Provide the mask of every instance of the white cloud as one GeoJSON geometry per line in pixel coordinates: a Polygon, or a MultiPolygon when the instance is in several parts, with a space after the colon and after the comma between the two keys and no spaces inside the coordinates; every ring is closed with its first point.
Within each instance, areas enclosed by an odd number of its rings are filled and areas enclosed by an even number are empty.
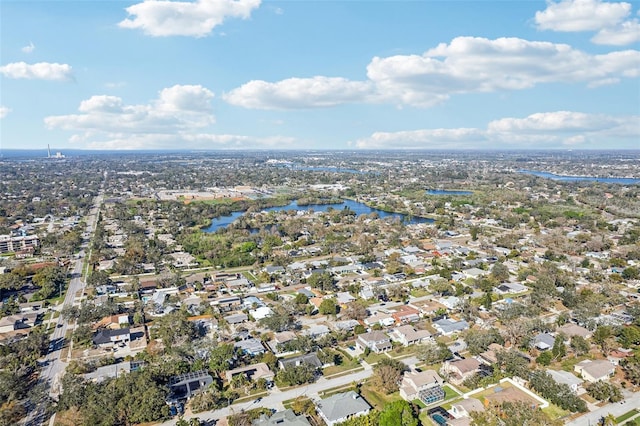
{"type": "Polygon", "coordinates": [[[490,133],[510,133],[533,132],[559,132],[582,131],[590,131],[601,130],[614,127],[619,124],[619,119],[611,116],[568,111],[558,111],[556,112],[536,113],[524,118],[505,118],[493,121],[489,123],[487,128],[490,133]]]}
{"type": "Polygon", "coordinates": [[[9,108],[5,106],[0,105],[0,119],[5,118],[12,110],[9,108]]]}
{"type": "Polygon", "coordinates": [[[547,8],[543,11],[536,12],[535,17],[535,21],[539,29],[568,32],[585,31],[596,31],[606,27],[614,26],[628,16],[631,10],[631,4],[624,2],[618,2],[614,3],[597,0],[563,0],[559,2],[547,1],[547,8]]]}
{"type": "Polygon", "coordinates": [[[486,129],[468,128],[434,129],[426,129],[392,132],[375,132],[369,137],[355,141],[355,147],[365,149],[467,149],[472,148],[479,149],[498,145],[507,149],[528,148],[551,149],[566,146],[586,148],[598,146],[605,146],[625,148],[635,148],[640,137],[640,116],[616,117],[603,114],[591,114],[568,111],[558,111],[532,114],[524,118],[504,118],[488,123],[486,129]]]}
{"type": "Polygon", "coordinates": [[[22,52],[27,54],[31,53],[35,50],[35,46],[32,41],[31,43],[30,41],[29,45],[22,47],[21,50],[22,52]]]}
{"type": "Polygon", "coordinates": [[[247,108],[268,109],[282,109],[330,107],[345,103],[358,102],[367,99],[372,93],[372,85],[368,82],[360,82],[339,78],[318,76],[310,78],[291,78],[275,83],[271,83],[260,80],[254,80],[247,83],[223,96],[225,100],[231,104],[247,108]]]}
{"type": "Polygon", "coordinates": [[[228,103],[249,108],[273,109],[329,107],[347,103],[388,103],[421,107],[429,107],[445,101],[451,96],[457,94],[528,89],[540,84],[561,82],[572,83],[585,83],[589,86],[611,84],[624,77],[635,77],[639,75],[640,52],[636,50],[616,51],[600,55],[593,55],[574,49],[570,45],[532,41],[516,38],[499,38],[494,40],[476,37],[457,37],[448,44],[443,43],[421,55],[399,55],[388,57],[374,57],[367,67],[368,80],[362,81],[317,76],[312,78],[292,78],[273,83],[259,80],[251,81],[228,93],[224,98],[228,103]]]}
{"type": "Polygon", "coordinates": [[[174,133],[191,129],[205,127],[215,122],[209,103],[215,94],[203,87],[187,85],[183,86],[178,85],[161,90],[157,100],[145,105],[126,105],[118,96],[100,95],[94,96],[81,102],[79,109],[80,114],[45,117],[45,124],[50,128],[57,128],[74,131],[83,131],[87,134],[101,132],[109,134],[128,133],[174,133]]]}
{"type": "Polygon", "coordinates": [[[0,73],[9,78],[18,79],[30,79],[53,80],[69,80],[73,78],[72,67],[67,64],[51,63],[43,62],[32,64],[28,64],[24,62],[15,62],[0,67],[0,73]]]}
{"type": "Polygon", "coordinates": [[[141,3],[134,4],[125,9],[131,18],[125,19],[118,24],[121,28],[140,29],[150,36],[185,36],[202,37],[208,35],[215,27],[221,25],[227,17],[247,19],[253,10],[259,7],[261,0],[197,0],[193,2],[157,0],[146,0],[141,3]]]}
{"type": "Polygon", "coordinates": [[[632,20],[626,21],[614,27],[601,29],[591,40],[593,43],[603,45],[614,45],[618,46],[632,44],[640,41],[640,23],[637,18],[632,20]]]}
{"type": "Polygon", "coordinates": [[[594,44],[620,46],[634,43],[640,41],[640,24],[638,19],[624,20],[631,14],[631,4],[624,2],[604,2],[600,0],[563,0],[559,2],[548,1],[546,10],[537,12],[535,16],[535,21],[539,29],[567,32],[592,31],[598,32],[591,40],[594,44]]]}
{"type": "Polygon", "coordinates": [[[201,85],[176,85],[160,90],[156,99],[146,104],[126,104],[121,97],[106,95],[97,95],[82,101],[79,106],[77,114],[46,117],[44,121],[48,129],[59,129],[74,132],[69,140],[74,145],[89,149],[213,149],[227,148],[240,149],[277,147],[282,148],[293,144],[295,140],[287,137],[277,136],[264,138],[238,135],[219,135],[211,133],[210,128],[215,122],[210,102],[215,97],[211,91],[201,85]]]}

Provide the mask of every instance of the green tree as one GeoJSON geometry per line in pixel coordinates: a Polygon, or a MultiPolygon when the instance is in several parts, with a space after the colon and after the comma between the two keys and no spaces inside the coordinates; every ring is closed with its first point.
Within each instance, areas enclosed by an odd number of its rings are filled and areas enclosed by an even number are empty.
{"type": "Polygon", "coordinates": [[[379,426],[419,426],[419,421],[417,412],[411,404],[403,400],[398,401],[385,405],[379,416],[379,426]]]}
{"type": "Polygon", "coordinates": [[[575,353],[579,356],[585,355],[589,352],[590,348],[590,344],[583,337],[578,335],[571,336],[570,346],[575,353]]]}
{"type": "Polygon", "coordinates": [[[286,386],[300,385],[314,381],[316,376],[316,369],[312,366],[308,364],[302,364],[298,366],[290,366],[279,371],[276,376],[276,381],[286,386]]]}
{"type": "Polygon", "coordinates": [[[394,359],[384,358],[378,362],[374,368],[373,382],[376,387],[388,394],[392,393],[398,390],[401,377],[407,367],[402,363],[394,359]]]}
{"type": "Polygon", "coordinates": [[[560,426],[564,423],[558,420],[552,420],[543,412],[539,409],[533,408],[528,404],[520,401],[514,402],[506,402],[502,404],[488,407],[484,412],[471,412],[472,421],[472,425],[477,426],[520,426],[524,425],[531,426],[560,426]]]}
{"type": "Polygon", "coordinates": [[[622,400],[623,396],[620,388],[614,384],[604,381],[598,381],[589,384],[586,389],[588,394],[592,397],[600,401],[605,401],[614,403],[622,400]]]}
{"type": "Polygon", "coordinates": [[[333,298],[328,298],[330,299],[324,299],[319,306],[318,310],[320,314],[325,315],[333,315],[337,314],[338,310],[338,306],[333,298]]]}
{"type": "Polygon", "coordinates": [[[564,337],[560,334],[559,334],[555,337],[554,342],[554,344],[552,348],[551,352],[555,360],[561,360],[566,354],[566,348],[564,342],[564,337]]]}
{"type": "Polygon", "coordinates": [[[501,262],[497,262],[492,266],[491,271],[491,276],[496,280],[499,282],[503,282],[509,279],[509,271],[507,267],[502,263],[501,262]]]}
{"type": "Polygon", "coordinates": [[[536,358],[536,362],[541,365],[546,366],[550,365],[552,360],[553,360],[553,354],[549,351],[544,351],[536,358]]]}

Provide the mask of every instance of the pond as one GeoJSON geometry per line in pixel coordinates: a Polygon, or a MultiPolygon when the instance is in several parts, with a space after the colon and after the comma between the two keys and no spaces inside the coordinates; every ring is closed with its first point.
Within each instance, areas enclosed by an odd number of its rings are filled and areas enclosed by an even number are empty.
{"type": "Polygon", "coordinates": [[[640,184],[640,179],[636,178],[599,177],[593,176],[581,176],[559,175],[547,172],[543,172],[530,170],[518,170],[519,173],[527,174],[559,181],[570,182],[578,182],[582,181],[589,182],[614,183],[621,184],[640,184]]]}
{"type": "MultiPolygon", "coordinates": [[[[344,200],[344,202],[339,204],[315,204],[300,206],[294,201],[284,206],[277,206],[264,209],[263,211],[268,212],[272,211],[277,212],[291,210],[322,212],[328,211],[329,209],[340,210],[348,208],[354,212],[357,216],[365,214],[377,213],[380,218],[392,217],[396,217],[408,224],[429,223],[433,223],[434,219],[413,216],[409,216],[405,214],[388,212],[370,207],[362,203],[351,200],[344,200]]],[[[227,216],[223,216],[213,219],[210,226],[203,229],[204,232],[211,233],[228,226],[245,213],[244,211],[239,211],[227,216]]]]}

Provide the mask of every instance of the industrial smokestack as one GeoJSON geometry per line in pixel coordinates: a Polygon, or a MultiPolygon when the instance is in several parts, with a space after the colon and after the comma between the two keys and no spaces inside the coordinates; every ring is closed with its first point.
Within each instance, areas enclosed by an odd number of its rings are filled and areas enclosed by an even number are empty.
{"type": "Polygon", "coordinates": [[[48,151],[48,157],[46,158],[51,158],[50,147],[49,143],[47,147],[48,151]]]}

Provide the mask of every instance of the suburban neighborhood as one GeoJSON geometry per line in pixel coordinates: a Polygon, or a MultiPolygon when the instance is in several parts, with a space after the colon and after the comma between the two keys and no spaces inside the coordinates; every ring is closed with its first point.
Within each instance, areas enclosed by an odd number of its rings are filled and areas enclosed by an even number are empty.
{"type": "Polygon", "coordinates": [[[330,169],[337,159],[302,154],[285,159],[306,166],[295,168],[265,156],[163,158],[125,156],[126,161],[104,159],[66,159],[50,163],[37,196],[17,175],[34,176],[40,163],[6,163],[2,170],[0,235],[1,357],[2,424],[73,424],[364,425],[470,425],[515,424],[636,424],[640,416],[640,184],[616,183],[616,177],[628,179],[629,169],[616,167],[618,159],[594,155],[586,161],[554,162],[542,153],[523,162],[518,156],[455,159],[434,154],[383,161],[359,153],[341,160],[342,171],[330,169]],[[611,182],[561,181],[520,172],[529,168],[569,176],[592,176],[611,172],[611,182]]]}

